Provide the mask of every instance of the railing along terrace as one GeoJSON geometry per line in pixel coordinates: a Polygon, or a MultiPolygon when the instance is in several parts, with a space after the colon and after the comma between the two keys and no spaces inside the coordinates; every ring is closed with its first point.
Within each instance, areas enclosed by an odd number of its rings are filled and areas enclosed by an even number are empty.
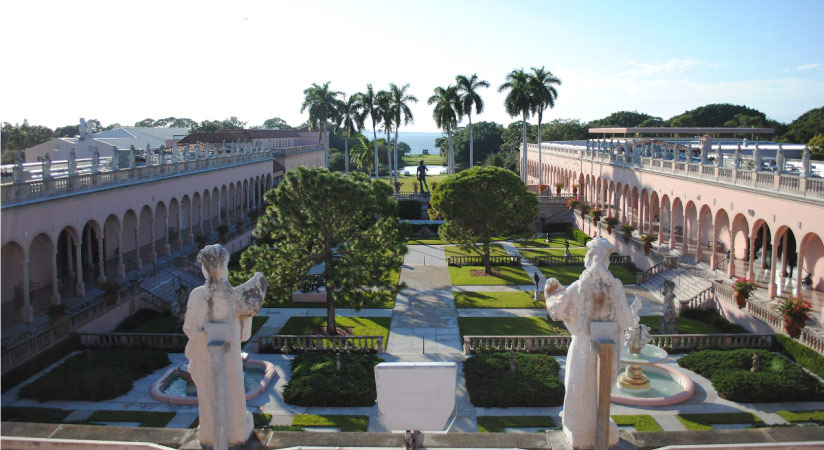
{"type": "MultiPolygon", "coordinates": [[[[714,145],[710,151],[726,151],[725,156],[717,161],[710,160],[706,152],[701,159],[684,156],[687,160],[679,159],[674,152],[663,152],[648,146],[638,147],[630,140],[613,144],[603,142],[597,143],[593,141],[587,145],[546,142],[540,145],[544,155],[602,162],[608,164],[666,173],[693,179],[726,183],[753,189],[794,194],[805,197],[824,198],[824,179],[811,171],[810,154],[809,149],[802,145],[767,144],[749,145],[743,149],[753,151],[752,155],[741,155],[741,145],[714,145]],[[803,160],[791,160],[783,156],[785,150],[803,150],[803,160]],[[766,167],[764,163],[772,160],[778,161],[781,171],[776,166],[766,167]],[[760,151],[774,151],[777,155],[767,157],[761,156],[760,151]],[[728,152],[734,149],[736,153],[731,157],[728,152]],[[750,170],[750,168],[759,168],[762,170],[750,170]]],[[[528,152],[538,153],[538,144],[527,144],[528,152]]]]}
{"type": "MultiPolygon", "coordinates": [[[[481,266],[485,264],[482,256],[450,256],[447,258],[448,266],[481,266]]],[[[517,266],[521,265],[521,256],[490,256],[490,265],[517,266]]]]}
{"type": "Polygon", "coordinates": [[[173,351],[182,351],[185,347],[188,340],[185,334],[177,333],[123,333],[114,332],[110,333],[71,333],[77,337],[79,343],[82,347],[91,348],[146,348],[173,351]]]}
{"type": "Polygon", "coordinates": [[[374,351],[379,354],[384,352],[383,336],[328,336],[306,335],[275,335],[271,336],[261,336],[253,341],[253,353],[286,353],[310,351],[330,351],[334,352],[352,350],[374,351]]]}
{"type": "MultiPolygon", "coordinates": [[[[770,348],[772,344],[773,336],[769,334],[742,334],[690,334],[652,335],[652,344],[674,352],[701,349],[770,348]]],[[[568,335],[548,335],[546,336],[464,336],[463,346],[464,354],[468,355],[480,352],[508,351],[523,352],[537,352],[560,353],[568,350],[572,337],[568,335]]]]}
{"type": "Polygon", "coordinates": [[[305,146],[286,148],[266,148],[260,145],[240,144],[220,148],[198,145],[179,148],[175,144],[170,155],[166,153],[168,149],[159,148],[156,156],[151,149],[146,150],[151,153],[143,165],[138,165],[135,148],[129,150],[125,163],[120,162],[120,157],[95,157],[88,159],[72,159],[52,162],[48,157],[42,162],[25,164],[20,161],[14,164],[0,166],[2,176],[2,202],[3,208],[18,203],[143,181],[210,170],[268,160],[278,157],[289,157],[320,150],[319,146],[305,146]]]}
{"type": "MultiPolygon", "coordinates": [[[[536,266],[576,265],[583,265],[585,257],[576,255],[567,256],[561,255],[547,255],[543,256],[536,256],[533,260],[536,266]]],[[[630,256],[615,255],[610,255],[610,264],[626,265],[632,262],[630,256]]]]}
{"type": "Polygon", "coordinates": [[[811,348],[821,354],[824,354],[824,337],[816,334],[807,328],[801,328],[801,334],[799,340],[805,345],[811,348]]]}

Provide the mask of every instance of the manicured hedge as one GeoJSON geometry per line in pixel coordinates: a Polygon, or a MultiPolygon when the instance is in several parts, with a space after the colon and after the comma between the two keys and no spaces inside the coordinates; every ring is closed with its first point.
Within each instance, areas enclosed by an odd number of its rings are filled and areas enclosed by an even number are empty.
{"type": "Polygon", "coordinates": [[[747,403],[756,402],[814,401],[824,399],[824,389],[815,378],[804,372],[800,366],[776,353],[761,350],[747,349],[727,350],[729,351],[709,350],[699,351],[685,356],[678,361],[680,366],[693,371],[709,379],[720,396],[728,400],[747,403]],[[750,372],[754,350],[760,354],[760,371],[750,372]]]}
{"type": "Polygon", "coordinates": [[[777,334],[775,337],[775,341],[776,350],[786,355],[798,363],[819,376],[824,377],[824,356],[795,340],[786,336],[777,334]]]}
{"type": "Polygon", "coordinates": [[[495,353],[472,356],[464,362],[463,369],[465,380],[471,403],[477,407],[513,407],[536,406],[558,406],[563,404],[564,392],[563,380],[558,379],[559,363],[549,355],[515,353],[516,372],[510,372],[510,353],[495,353]]]}
{"type": "Polygon", "coordinates": [[[698,308],[688,308],[681,311],[680,316],[687,319],[697,320],[708,324],[718,330],[718,333],[725,334],[730,334],[749,333],[749,331],[738,325],[730,322],[719,314],[717,311],[713,310],[698,308]]]}
{"type": "Polygon", "coordinates": [[[79,343],[76,335],[70,335],[33,357],[29,360],[4,374],[0,380],[0,384],[2,388],[3,393],[23,382],[64,357],[75,351],[79,348],[79,343]]]}
{"type": "Polygon", "coordinates": [[[373,355],[349,354],[341,355],[341,371],[337,372],[335,355],[312,353],[299,354],[291,363],[292,377],[284,389],[283,396],[285,403],[302,406],[371,406],[375,404],[376,394],[374,367],[383,360],[373,355]]]}
{"type": "Polygon", "coordinates": [[[132,390],[133,382],[172,363],[164,351],[145,349],[116,349],[114,350],[88,350],[70,357],[61,364],[29,384],[22,387],[20,394],[20,398],[32,398],[39,401],[56,400],[79,401],[98,401],[112,399],[125,394],[132,390]]]}
{"type": "Polygon", "coordinates": [[[592,239],[590,236],[580,230],[576,229],[572,229],[572,234],[573,240],[574,240],[581,246],[585,246],[588,241],[592,239]]]}

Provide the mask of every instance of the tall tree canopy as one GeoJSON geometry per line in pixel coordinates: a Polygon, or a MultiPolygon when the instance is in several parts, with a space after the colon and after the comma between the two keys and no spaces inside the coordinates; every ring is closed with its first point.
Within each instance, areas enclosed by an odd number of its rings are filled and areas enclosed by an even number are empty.
{"type": "MultiPolygon", "coordinates": [[[[475,157],[478,161],[484,161],[490,154],[499,152],[503,142],[502,135],[504,131],[504,127],[494,122],[489,122],[484,121],[473,124],[474,131],[475,157]]],[[[454,130],[453,141],[456,163],[468,165],[470,152],[470,133],[468,127],[461,127],[454,130]]],[[[437,138],[435,143],[440,149],[442,155],[448,155],[448,138],[437,138]]]]}
{"type": "Polygon", "coordinates": [[[535,195],[527,191],[524,182],[511,171],[495,167],[477,167],[463,171],[439,183],[432,196],[432,207],[443,216],[445,223],[439,227],[439,234],[443,240],[457,241],[462,249],[481,251],[484,259],[485,272],[491,275],[490,252],[489,246],[493,236],[525,236],[532,233],[531,227],[538,215],[538,201],[535,195]]]}
{"type": "Polygon", "coordinates": [[[398,135],[401,122],[405,125],[409,124],[414,120],[412,112],[409,106],[410,103],[417,103],[418,99],[407,92],[410,86],[408,83],[401,86],[391,83],[389,92],[391,97],[391,104],[395,126],[394,155],[394,168],[395,172],[394,179],[397,183],[399,169],[398,152],[398,135]]]}
{"type": "Polygon", "coordinates": [[[292,293],[297,290],[311,268],[323,264],[327,291],[327,333],[336,335],[335,316],[335,302],[344,298],[351,300],[356,308],[387,291],[397,291],[398,287],[385,277],[390,271],[399,269],[407,246],[401,238],[400,224],[397,214],[398,205],[389,186],[377,180],[372,181],[364,174],[355,173],[348,176],[323,169],[300,167],[289,171],[277,188],[266,193],[265,198],[270,205],[265,215],[260,218],[254,235],[258,242],[246,250],[241,259],[241,267],[248,272],[262,271],[268,282],[267,297],[279,301],[290,298],[292,293]]]}
{"type": "Polygon", "coordinates": [[[526,181],[527,143],[527,119],[533,110],[533,100],[530,77],[522,68],[511,72],[507,75],[506,80],[498,89],[499,92],[508,91],[504,103],[507,113],[512,117],[522,114],[522,155],[520,167],[520,174],[522,179],[526,181]]]}
{"type": "Polygon", "coordinates": [[[284,120],[279,117],[276,117],[265,120],[262,126],[265,129],[274,129],[289,130],[294,129],[284,120]]]}
{"type": "Polygon", "coordinates": [[[445,88],[441,87],[436,87],[432,96],[428,100],[428,105],[434,105],[433,116],[437,126],[447,132],[448,142],[447,162],[448,166],[448,173],[452,174],[455,173],[455,164],[453,138],[452,134],[463,114],[463,106],[456,86],[450,85],[445,88]]]}
{"type": "MultiPolygon", "coordinates": [[[[487,88],[491,85],[487,81],[479,79],[476,73],[468,77],[463,75],[456,76],[456,84],[462,105],[462,109],[466,114],[468,119],[469,137],[469,167],[474,167],[474,146],[472,116],[472,109],[478,114],[483,112],[484,103],[480,95],[477,91],[481,88],[487,88]]],[[[479,156],[480,160],[484,156],[479,156]]]]}
{"type": "MultiPolygon", "coordinates": [[[[308,110],[310,128],[316,129],[318,128],[323,132],[319,137],[319,145],[321,136],[327,135],[328,128],[327,127],[330,122],[334,122],[341,107],[341,100],[337,97],[343,94],[340,92],[331,90],[329,86],[331,82],[326,82],[321,85],[314,83],[308,88],[304,90],[305,97],[300,111],[302,113],[308,110]]],[[[328,139],[325,143],[325,158],[324,165],[328,167],[329,148],[328,139]]]]}
{"type": "MultiPolygon", "coordinates": [[[[534,113],[536,113],[538,118],[538,137],[537,141],[539,145],[538,163],[539,167],[543,167],[542,159],[543,153],[541,150],[542,136],[542,123],[544,110],[548,108],[554,108],[556,98],[558,94],[555,86],[561,84],[561,80],[554,76],[551,72],[544,69],[544,67],[539,68],[533,67],[532,71],[529,75],[529,79],[534,113]]],[[[539,184],[543,184],[543,170],[539,170],[539,184]]]]}
{"type": "Polygon", "coordinates": [[[200,132],[212,132],[224,129],[243,129],[247,123],[242,121],[235,116],[231,116],[231,117],[222,121],[215,120],[211,121],[207,120],[195,125],[191,126],[190,133],[200,132]]]}
{"type": "Polygon", "coordinates": [[[648,114],[640,113],[637,111],[618,111],[607,116],[601,119],[594,120],[589,123],[589,127],[637,127],[649,119],[657,119],[662,122],[664,121],[660,118],[656,118],[648,114]]]}

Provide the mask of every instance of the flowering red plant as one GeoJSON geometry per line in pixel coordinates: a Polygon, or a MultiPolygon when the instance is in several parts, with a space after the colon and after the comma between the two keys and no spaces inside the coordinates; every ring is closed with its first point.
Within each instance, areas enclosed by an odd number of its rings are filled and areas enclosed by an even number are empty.
{"type": "Polygon", "coordinates": [[[794,296],[791,295],[786,298],[781,299],[779,303],[774,306],[775,310],[781,314],[784,321],[789,322],[798,321],[803,322],[810,319],[810,314],[812,307],[810,303],[794,296]]]}
{"type": "Polygon", "coordinates": [[[579,203],[579,199],[577,198],[569,198],[571,199],[567,200],[566,205],[568,208],[575,208],[579,203]]]}

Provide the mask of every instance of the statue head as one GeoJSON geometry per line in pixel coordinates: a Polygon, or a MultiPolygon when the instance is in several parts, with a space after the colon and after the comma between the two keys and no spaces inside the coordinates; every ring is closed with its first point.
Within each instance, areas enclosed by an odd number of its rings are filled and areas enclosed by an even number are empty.
{"type": "Polygon", "coordinates": [[[609,265],[609,256],[615,251],[614,247],[606,238],[596,237],[588,242],[586,246],[588,250],[584,260],[584,265],[586,269],[601,267],[606,270],[609,265]]]}
{"type": "Polygon", "coordinates": [[[673,293],[675,288],[675,284],[674,282],[670,280],[666,280],[663,284],[662,289],[662,295],[667,296],[673,293]]]}
{"type": "Polygon", "coordinates": [[[222,246],[218,244],[205,246],[198,254],[197,261],[201,264],[203,274],[207,281],[228,280],[228,264],[230,257],[229,252],[222,246]]]}

